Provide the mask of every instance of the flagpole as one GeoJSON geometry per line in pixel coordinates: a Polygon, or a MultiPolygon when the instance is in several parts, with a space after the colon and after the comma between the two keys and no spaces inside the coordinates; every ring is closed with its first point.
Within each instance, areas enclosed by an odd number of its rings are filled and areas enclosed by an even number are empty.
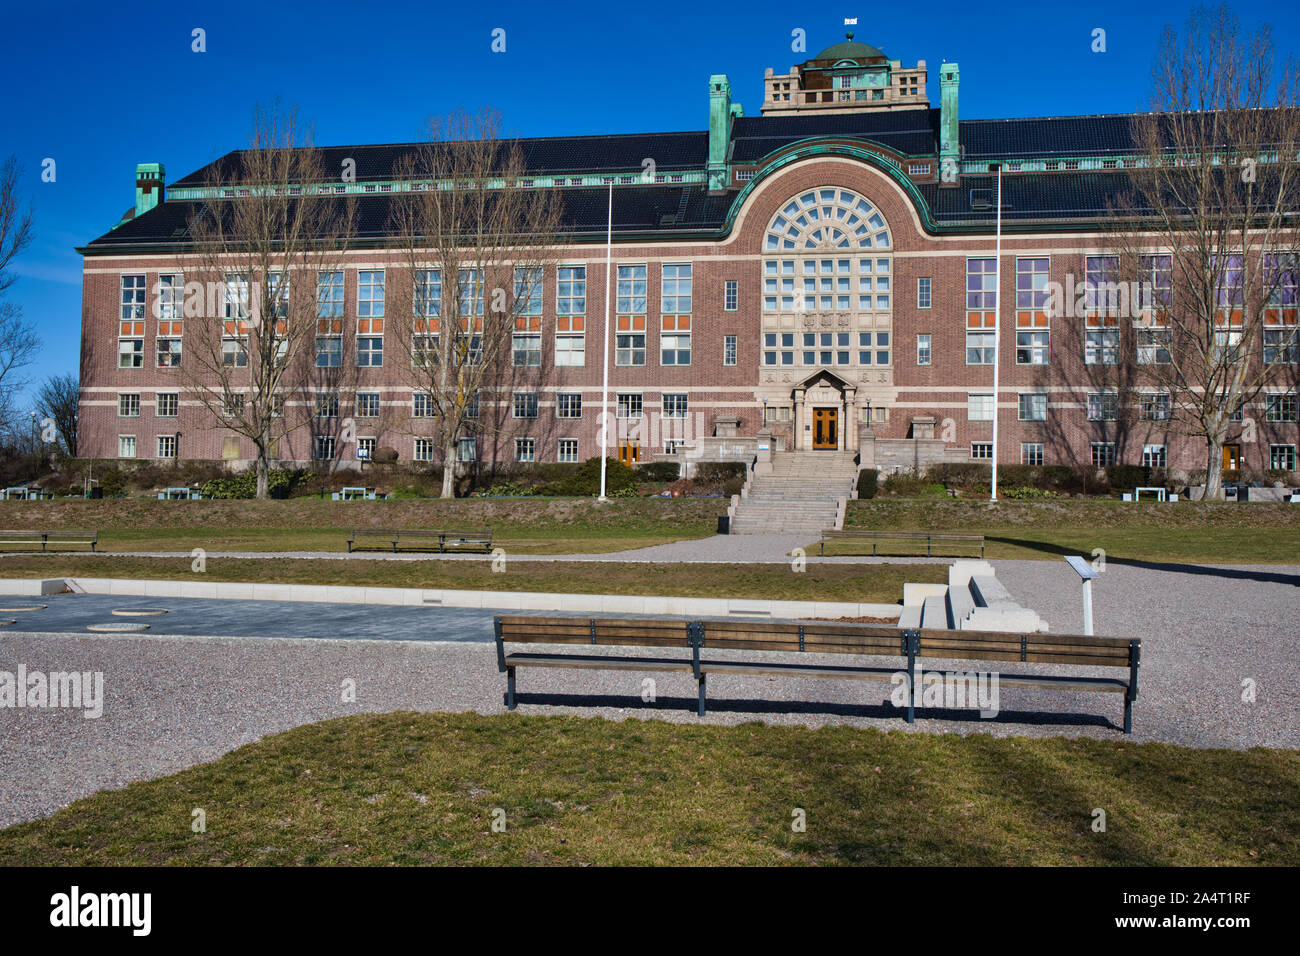
{"type": "Polygon", "coordinates": [[[608,440],[608,391],[609,369],[608,365],[611,295],[612,239],[612,209],[613,177],[609,183],[607,223],[606,273],[604,329],[602,352],[602,392],[600,438],[601,449],[599,501],[604,502],[606,498],[607,450],[608,440]]]}
{"type": "Polygon", "coordinates": [[[998,461],[999,378],[1000,362],[1000,337],[1001,273],[1002,205],[1001,201],[1002,181],[1002,164],[998,164],[997,193],[995,271],[995,296],[993,410],[991,501],[997,501],[998,461]]]}

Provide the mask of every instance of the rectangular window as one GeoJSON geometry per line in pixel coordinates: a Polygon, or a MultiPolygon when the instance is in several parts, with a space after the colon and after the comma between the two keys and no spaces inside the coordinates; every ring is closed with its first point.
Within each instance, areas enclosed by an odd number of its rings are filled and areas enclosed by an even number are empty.
{"type": "Polygon", "coordinates": [[[584,318],[580,316],[558,318],[555,351],[555,366],[560,367],[582,367],[585,363],[585,345],[584,318]]]}
{"type": "Polygon", "coordinates": [[[663,398],[663,417],[667,419],[673,418],[684,419],[688,417],[688,393],[664,393],[663,398]]]}
{"type": "Polygon", "coordinates": [[[457,276],[457,296],[459,304],[460,315],[464,318],[482,316],[484,312],[484,283],[476,269],[459,269],[457,276]]]}
{"type": "Polygon", "coordinates": [[[119,435],[119,451],[118,453],[120,458],[136,458],[136,436],[132,435],[119,435]]]}
{"type": "Polygon", "coordinates": [[[368,461],[373,460],[377,439],[373,437],[358,437],[356,441],[356,458],[360,461],[368,461]]]}
{"type": "Polygon", "coordinates": [[[476,460],[476,439],[473,437],[462,437],[457,440],[457,461],[462,462],[472,462],[476,460]]]}
{"type": "Polygon", "coordinates": [[[1266,396],[1266,409],[1265,418],[1267,422],[1281,423],[1297,421],[1297,397],[1295,393],[1287,393],[1283,394],[1270,394],[1266,396]]]}
{"type": "Polygon", "coordinates": [[[475,391],[473,395],[466,401],[464,409],[464,416],[468,418],[478,418],[480,409],[480,396],[478,391],[475,391]]]}
{"type": "Polygon", "coordinates": [[[514,286],[516,309],[515,316],[538,316],[542,315],[543,297],[543,272],[541,268],[514,268],[514,286]]]}
{"type": "Polygon", "coordinates": [[[557,417],[563,419],[577,419],[582,417],[582,393],[558,393],[556,400],[557,417]]]}
{"type": "Polygon", "coordinates": [[[1142,467],[1155,468],[1166,468],[1166,446],[1162,444],[1148,444],[1143,447],[1141,462],[1142,467]]]}
{"type": "Polygon", "coordinates": [[[176,442],[177,440],[175,435],[162,435],[157,437],[156,442],[156,457],[160,459],[174,459],[176,456],[176,442]]]}
{"type": "Polygon", "coordinates": [[[1091,460],[1093,467],[1102,468],[1114,465],[1116,460],[1116,451],[1114,442],[1091,442],[1090,446],[1091,460]]]}
{"type": "Polygon", "coordinates": [[[966,301],[966,365],[992,365],[994,361],[994,337],[996,294],[996,260],[992,258],[969,258],[967,262],[966,301]]]}
{"type": "Polygon", "coordinates": [[[1141,419],[1152,421],[1162,421],[1169,420],[1171,416],[1171,395],[1165,391],[1160,393],[1145,393],[1140,396],[1141,419]]]}
{"type": "Polygon", "coordinates": [[[1049,318],[1046,310],[1049,296],[1048,286],[1050,278],[1049,259],[1045,257],[1018,257],[1016,267],[1016,363],[1020,365],[1047,365],[1049,361],[1050,343],[1049,318]]]}
{"type": "Polygon", "coordinates": [[[1049,360],[1050,333],[1046,331],[1017,331],[1016,363],[1020,365],[1047,365],[1049,360]]]}
{"type": "Polygon", "coordinates": [[[326,435],[316,435],[314,438],[314,446],[313,450],[315,460],[324,461],[334,460],[335,454],[335,437],[326,435]]]}
{"type": "Polygon", "coordinates": [[[734,311],[738,310],[738,280],[725,280],[724,285],[724,311],[734,311]]]}
{"type": "Polygon", "coordinates": [[[1116,421],[1118,417],[1118,393],[1113,391],[1087,393],[1087,420],[1092,421],[1116,421]]]}
{"type": "MultiPolygon", "coordinates": [[[[417,270],[414,275],[413,290],[413,313],[418,318],[435,318],[441,315],[442,284],[441,277],[441,270],[432,269],[430,270],[417,270]]],[[[417,331],[426,331],[418,328],[417,331]]]]}
{"type": "Polygon", "coordinates": [[[514,440],[516,462],[533,462],[535,459],[535,440],[530,437],[521,437],[514,440]]]}
{"type": "Polygon", "coordinates": [[[646,356],[646,326],[647,292],[646,265],[626,265],[617,267],[617,280],[616,366],[645,366],[646,356]]]}
{"type": "Polygon", "coordinates": [[[1265,364],[1300,364],[1300,327],[1273,329],[1267,328],[1263,329],[1263,360],[1265,364]]]}
{"type": "Polygon", "coordinates": [[[931,309],[931,277],[919,277],[917,281],[917,305],[918,309],[931,309]]]}
{"type": "Polygon", "coordinates": [[[639,393],[617,393],[617,419],[640,419],[643,414],[643,396],[639,393]]]}
{"type": "Polygon", "coordinates": [[[1296,470],[1296,446],[1292,444],[1270,445],[1270,470],[1292,471],[1296,470]]]}
{"type": "Polygon", "coordinates": [[[932,336],[929,334],[921,334],[917,336],[917,366],[929,366],[931,363],[931,340],[932,336]]]}
{"type": "Polygon", "coordinates": [[[579,447],[577,439],[558,439],[558,460],[561,462],[576,463],[579,459],[579,447]]]}
{"type": "Polygon", "coordinates": [[[118,408],[118,417],[139,417],[140,413],[140,397],[138,393],[123,393],[118,396],[119,403],[118,408]]]}
{"type": "Polygon", "coordinates": [[[1042,466],[1044,461],[1043,452],[1044,447],[1042,443],[1021,443],[1021,465],[1042,466]]]}
{"type": "Polygon", "coordinates": [[[737,363],[737,335],[724,335],[723,362],[724,366],[735,366],[737,363]]]}
{"type": "Polygon", "coordinates": [[[380,393],[357,393],[356,399],[357,413],[357,417],[377,417],[380,415],[381,403],[381,398],[380,393]]]}
{"type": "Polygon", "coordinates": [[[344,273],[340,271],[318,273],[317,298],[317,311],[319,319],[342,318],[344,314],[344,273]]]}
{"type": "Polygon", "coordinates": [[[1108,365],[1113,366],[1118,364],[1120,333],[1117,329],[1102,329],[1100,330],[1085,330],[1084,356],[1086,365],[1108,365]]]}
{"type": "Polygon", "coordinates": [[[360,271],[358,275],[358,291],[357,314],[359,319],[382,318],[385,313],[385,273],[382,269],[372,271],[360,271]]]}
{"type": "Polygon", "coordinates": [[[540,366],[542,357],[541,332],[517,332],[512,334],[512,364],[516,367],[533,367],[540,366]]]}
{"type": "Polygon", "coordinates": [[[512,398],[513,417],[517,419],[529,419],[538,417],[539,400],[537,392],[514,392],[512,398]]]}
{"type": "Polygon", "coordinates": [[[316,416],[322,418],[338,418],[340,405],[339,400],[339,396],[337,392],[318,393],[316,404],[316,416]]]}
{"type": "Polygon", "coordinates": [[[227,393],[223,399],[223,414],[229,418],[238,418],[243,414],[245,403],[245,396],[241,393],[227,393]]]}
{"type": "Polygon", "coordinates": [[[318,335],[315,340],[316,354],[316,367],[321,368],[336,368],[341,367],[342,353],[342,335],[328,335],[322,336],[318,335]]]}
{"type": "Polygon", "coordinates": [[[414,438],[413,455],[414,460],[432,462],[435,458],[435,444],[434,440],[426,438],[414,438]]]}
{"type": "Polygon", "coordinates": [[[646,301],[647,297],[646,265],[619,265],[617,269],[617,305],[616,310],[619,315],[645,315],[647,311],[646,301]]]}
{"type": "Polygon", "coordinates": [[[563,266],[557,269],[557,288],[556,311],[559,316],[585,316],[586,292],[586,266],[563,266]]]}
{"type": "MultiPolygon", "coordinates": [[[[660,344],[661,348],[661,365],[666,366],[687,366],[691,364],[691,336],[689,332],[676,332],[670,333],[664,330],[661,334],[660,344]]],[[[689,329],[690,316],[663,317],[665,329],[669,328],[669,323],[675,320],[678,327],[684,324],[689,329]]]]}
{"type": "Polygon", "coordinates": [[[966,365],[994,365],[995,347],[995,334],[991,331],[966,331],[966,365]]]}
{"type": "Polygon", "coordinates": [[[1018,397],[1018,417],[1020,421],[1047,421],[1048,395],[1040,393],[1020,393],[1018,397]]]}
{"type": "Polygon", "coordinates": [[[431,394],[424,392],[417,392],[413,394],[413,417],[418,418],[432,418],[436,416],[436,404],[431,394]]]}
{"type": "Polygon", "coordinates": [[[145,297],[145,274],[132,274],[120,276],[120,301],[118,359],[118,368],[142,368],[144,363],[145,297]]]}
{"type": "Polygon", "coordinates": [[[984,459],[991,460],[993,456],[993,447],[991,442],[971,442],[971,459],[984,459]]]}
{"type": "Polygon", "coordinates": [[[992,393],[968,393],[968,420],[973,422],[980,421],[992,422],[994,413],[994,397],[992,393]]]}
{"type": "Polygon", "coordinates": [[[1138,328],[1136,332],[1136,342],[1137,362],[1141,365],[1161,365],[1170,364],[1171,358],[1169,349],[1172,335],[1171,330],[1138,328]]]}
{"type": "Polygon", "coordinates": [[[381,367],[383,363],[383,336],[359,336],[357,340],[357,367],[381,367]]]}
{"type": "Polygon", "coordinates": [[[156,285],[158,326],[156,344],[156,367],[161,368],[179,367],[182,353],[184,280],[181,274],[160,274],[156,285]]]}
{"type": "Polygon", "coordinates": [[[177,417],[179,408],[178,393],[157,393],[155,398],[156,404],[155,413],[156,417],[177,417]]]}
{"type": "Polygon", "coordinates": [[[688,264],[670,264],[663,266],[661,306],[661,314],[690,314],[692,310],[692,266],[688,264]]]}

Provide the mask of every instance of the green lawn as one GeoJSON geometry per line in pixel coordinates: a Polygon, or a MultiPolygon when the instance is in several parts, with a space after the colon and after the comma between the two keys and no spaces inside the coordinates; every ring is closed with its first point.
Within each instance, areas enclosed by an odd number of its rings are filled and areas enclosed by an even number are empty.
{"type": "MultiPolygon", "coordinates": [[[[1300,505],[1277,503],[1126,503],[1115,500],[1063,500],[1047,501],[1000,501],[991,506],[986,500],[876,500],[850,502],[844,529],[961,531],[986,535],[986,557],[1056,560],[1063,554],[1091,555],[1094,548],[1104,549],[1108,561],[1174,562],[1239,564],[1300,563],[1300,505]]],[[[890,554],[924,554],[924,542],[918,547],[893,543],[890,554]]],[[[863,548],[839,543],[827,547],[827,554],[863,553],[863,548]]]]}
{"type": "Polygon", "coordinates": [[[292,584],[651,595],[881,603],[901,603],[904,582],[946,582],[948,569],[942,565],[903,565],[809,564],[804,572],[796,573],[787,564],[666,564],[595,562],[512,562],[507,558],[505,572],[493,572],[489,561],[412,561],[207,558],[205,573],[192,572],[190,557],[167,559],[104,555],[51,555],[0,557],[0,577],[31,578],[43,576],[258,582],[292,584]]]}
{"type": "Polygon", "coordinates": [[[336,719],[299,728],[238,749],[215,762],[78,801],[50,818],[0,830],[0,865],[488,864],[705,865],[861,864],[872,865],[1295,865],[1300,862],[1300,752],[1281,750],[1190,750],[1169,745],[1087,740],[1004,738],[744,724],[734,727],[588,718],[394,713],[336,719]],[[206,813],[206,833],[191,832],[195,808],[206,813]],[[1096,807],[1106,811],[1105,832],[1092,830],[1096,807]],[[806,814],[806,832],[791,830],[796,809],[806,814]],[[493,832],[494,810],[506,828],[493,832]]]}

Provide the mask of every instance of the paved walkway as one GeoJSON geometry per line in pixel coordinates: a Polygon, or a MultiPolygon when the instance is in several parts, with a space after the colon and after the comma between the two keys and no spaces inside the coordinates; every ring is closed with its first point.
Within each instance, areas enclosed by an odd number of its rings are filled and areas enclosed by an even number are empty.
{"type": "MultiPolygon", "coordinates": [[[[402,639],[400,609],[368,609],[359,620],[341,614],[339,608],[292,607],[317,637],[262,638],[69,635],[0,629],[0,670],[102,671],[105,676],[106,710],[94,721],[74,711],[0,709],[0,826],[46,815],[80,797],[212,760],[238,746],[301,724],[352,713],[400,710],[502,712],[503,681],[482,624],[488,612],[411,608],[421,639],[402,639]],[[382,640],[330,640],[359,630],[367,619],[386,629],[382,640]],[[343,680],[356,681],[357,703],[344,703],[339,690],[343,680]]],[[[1195,747],[1300,747],[1300,656],[1296,652],[1296,621],[1300,619],[1300,566],[1209,567],[1180,565],[1122,565],[1112,561],[1094,589],[1098,633],[1136,636],[1145,641],[1132,739],[1118,733],[1121,706],[1117,696],[1003,688],[999,718],[985,722],[968,713],[921,713],[914,732],[992,733],[999,736],[1088,736],[1105,740],[1162,741],[1195,747]],[[1255,700],[1242,700],[1244,681],[1254,682],[1255,700]]],[[[902,731],[908,728],[888,701],[889,684],[730,676],[711,678],[709,723],[732,724],[755,720],[813,726],[844,724],[902,731]]],[[[656,675],[659,696],[654,704],[641,703],[641,675],[634,673],[550,671],[520,677],[521,713],[650,718],[694,724],[694,685],[687,675],[656,675]]],[[[1081,628],[1079,580],[1064,562],[994,561],[1000,578],[1018,600],[1040,612],[1057,633],[1081,628]]],[[[238,631],[272,636],[288,629],[264,602],[239,610],[239,602],[191,602],[178,606],[156,630],[238,631]],[[219,622],[209,604],[223,604],[232,617],[219,622]]],[[[48,610],[6,615],[64,613],[62,601],[103,614],[87,595],[42,599],[5,599],[3,603],[49,603],[48,610]]],[[[104,604],[167,604],[165,600],[102,598],[104,604]]]]}

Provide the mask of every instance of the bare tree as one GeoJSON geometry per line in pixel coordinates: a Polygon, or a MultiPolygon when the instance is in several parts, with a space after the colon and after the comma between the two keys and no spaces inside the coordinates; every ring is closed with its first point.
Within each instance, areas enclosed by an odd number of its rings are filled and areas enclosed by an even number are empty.
{"type": "Polygon", "coordinates": [[[37,392],[37,414],[52,419],[69,457],[75,458],[77,453],[77,435],[79,400],[79,384],[76,376],[68,374],[47,377],[37,392]]]}
{"type": "MultiPolygon", "coordinates": [[[[324,376],[336,386],[342,373],[329,357],[319,366],[316,346],[320,322],[328,325],[323,338],[338,341],[338,348],[326,348],[328,355],[342,357],[342,320],[322,316],[322,298],[332,287],[321,277],[338,272],[355,224],[355,203],[337,196],[308,134],[299,127],[295,110],[285,114],[274,108],[257,110],[249,148],[212,170],[207,180],[208,197],[190,222],[201,278],[222,291],[220,303],[208,303],[200,328],[186,337],[187,353],[182,362],[187,389],[222,427],[248,439],[254,447],[258,498],[268,497],[269,460],[278,456],[281,439],[312,421],[312,415],[286,406],[289,397],[312,390],[312,383],[324,376]]],[[[187,283],[187,304],[194,287],[187,283]]]]}
{"type": "Polygon", "coordinates": [[[1153,70],[1152,112],[1134,118],[1139,160],[1129,173],[1131,191],[1115,203],[1111,225],[1115,266],[1121,283],[1142,283],[1141,306],[1134,311],[1133,349],[1143,384],[1170,395],[1169,431],[1205,440],[1206,449],[1206,498],[1221,497],[1223,450],[1233,436],[1254,425],[1242,412],[1267,385],[1295,372],[1297,349],[1296,281],[1300,247],[1296,216],[1300,206],[1300,107],[1295,64],[1276,62],[1268,27],[1243,40],[1235,16],[1222,7],[1192,14],[1182,37],[1167,27],[1153,70]]]}
{"type": "Polygon", "coordinates": [[[390,220],[395,245],[405,261],[407,286],[394,303],[392,330],[402,352],[395,365],[408,376],[417,397],[437,424],[442,450],[444,498],[454,496],[458,439],[480,436],[489,417],[478,414],[479,398],[515,376],[540,375],[542,281],[557,252],[561,205],[555,189],[520,185],[527,169],[518,144],[501,138],[499,117],[489,111],[473,116],[462,112],[428,124],[428,140],[400,160],[394,176],[412,187],[394,198],[390,220]],[[538,351],[525,347],[517,358],[512,347],[514,334],[537,335],[538,351]]]}
{"type": "Polygon", "coordinates": [[[19,374],[32,363],[40,346],[33,324],[23,321],[21,306],[1,300],[18,277],[9,272],[10,263],[29,246],[33,238],[33,216],[30,208],[22,211],[19,186],[20,168],[15,157],[10,156],[0,168],[0,429],[12,424],[15,397],[28,383],[19,374]]]}

